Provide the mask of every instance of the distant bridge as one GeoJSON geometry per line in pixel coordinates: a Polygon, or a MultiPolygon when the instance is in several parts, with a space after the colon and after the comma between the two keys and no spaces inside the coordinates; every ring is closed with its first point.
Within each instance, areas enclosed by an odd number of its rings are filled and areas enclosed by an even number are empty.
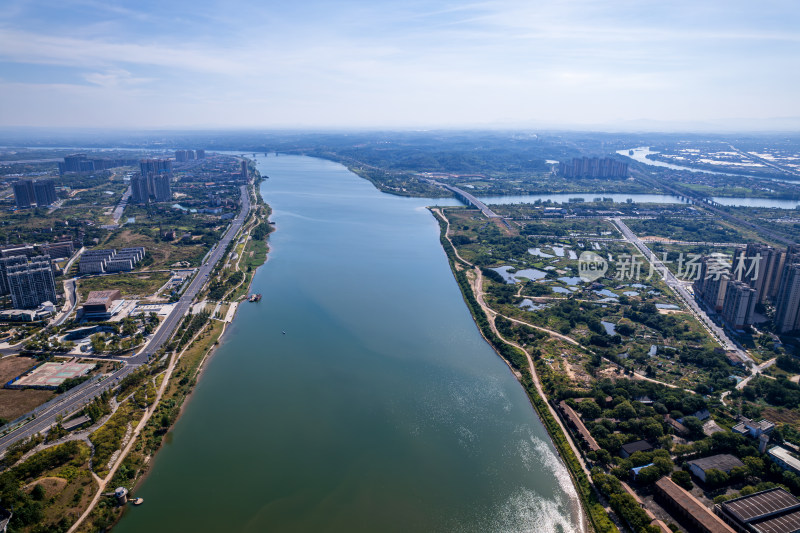
{"type": "Polygon", "coordinates": [[[471,194],[457,187],[430,179],[427,182],[442,187],[453,192],[458,199],[477,208],[488,218],[497,218],[502,219],[503,217],[495,213],[485,204],[480,200],[471,194]]]}

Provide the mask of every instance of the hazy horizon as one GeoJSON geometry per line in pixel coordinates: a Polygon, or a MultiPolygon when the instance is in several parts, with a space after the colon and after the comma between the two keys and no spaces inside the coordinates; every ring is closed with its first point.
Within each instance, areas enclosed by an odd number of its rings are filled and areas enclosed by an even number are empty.
{"type": "Polygon", "coordinates": [[[797,58],[800,54],[800,11],[793,2],[780,1],[758,6],[749,2],[670,3],[569,1],[555,4],[505,0],[465,3],[418,1],[403,4],[363,1],[283,3],[143,2],[130,7],[122,3],[76,0],[47,4],[12,0],[0,15],[0,127],[40,127],[157,130],[257,129],[262,130],[518,129],[531,128],[601,131],[788,131],[800,129],[797,58]]]}

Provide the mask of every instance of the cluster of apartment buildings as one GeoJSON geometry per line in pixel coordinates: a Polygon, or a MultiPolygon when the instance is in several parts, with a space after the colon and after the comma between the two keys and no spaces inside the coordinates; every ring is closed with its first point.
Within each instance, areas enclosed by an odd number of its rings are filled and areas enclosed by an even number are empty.
{"type": "Polygon", "coordinates": [[[140,172],[131,177],[131,182],[132,194],[131,198],[134,203],[147,203],[151,201],[160,202],[170,201],[172,197],[171,183],[172,179],[172,161],[168,159],[146,159],[139,162],[140,172]]]}
{"type": "Polygon", "coordinates": [[[570,162],[559,162],[558,173],[562,176],[568,178],[625,178],[628,174],[628,163],[612,158],[593,158],[584,157],[580,158],[575,158],[570,162]]]}
{"type": "Polygon", "coordinates": [[[102,249],[88,250],[82,254],[79,267],[80,274],[92,274],[131,271],[137,263],[144,258],[146,251],[145,247],[131,247],[118,250],[114,249],[102,249]]]}
{"type": "Polygon", "coordinates": [[[61,175],[68,172],[91,172],[124,166],[134,166],[139,162],[135,159],[101,159],[97,158],[89,159],[86,153],[76,153],[64,156],[64,162],[58,162],[59,171],[61,175]]]}
{"type": "Polygon", "coordinates": [[[175,162],[183,162],[202,159],[205,159],[205,150],[201,149],[195,150],[175,150],[175,162]]]}
{"type": "Polygon", "coordinates": [[[32,207],[34,204],[40,207],[50,206],[56,202],[57,198],[54,181],[47,179],[42,179],[38,180],[19,180],[13,184],[13,192],[17,209],[26,209],[32,207]]]}
{"type": "Polygon", "coordinates": [[[698,277],[693,284],[696,297],[705,303],[709,309],[719,313],[727,324],[734,329],[739,330],[753,323],[755,304],[770,301],[776,306],[775,320],[776,330],[781,333],[800,329],[800,246],[793,245],[784,250],[757,243],[749,243],[745,249],[737,254],[734,265],[747,265],[739,270],[730,271],[731,265],[721,256],[712,255],[702,260],[698,277]]]}

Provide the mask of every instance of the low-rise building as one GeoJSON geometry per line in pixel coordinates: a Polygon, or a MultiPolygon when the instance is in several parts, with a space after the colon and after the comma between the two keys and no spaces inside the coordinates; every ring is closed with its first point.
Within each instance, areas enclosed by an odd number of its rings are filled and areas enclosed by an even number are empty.
{"type": "Polygon", "coordinates": [[[89,293],[87,300],[82,306],[83,314],[83,318],[90,320],[109,320],[121,307],[124,302],[121,298],[121,294],[119,290],[108,290],[104,291],[93,291],[89,293]]]}
{"type": "Polygon", "coordinates": [[[727,501],[715,506],[716,513],[738,533],[795,533],[800,530],[800,501],[782,488],[775,488],[727,501]]]}
{"type": "Polygon", "coordinates": [[[570,425],[575,429],[590,451],[598,451],[601,449],[576,412],[563,400],[558,404],[561,410],[570,425]]]}
{"type": "Polygon", "coordinates": [[[0,311],[0,320],[12,322],[32,322],[36,320],[36,313],[34,310],[12,309],[0,311]]]}
{"type": "Polygon", "coordinates": [[[655,494],[658,501],[666,508],[677,515],[684,522],[692,526],[690,530],[705,533],[735,533],[735,531],[719,517],[706,507],[691,494],[677,485],[668,477],[663,477],[655,483],[655,494]]]}
{"type": "Polygon", "coordinates": [[[689,436],[690,432],[681,422],[675,419],[668,415],[665,415],[665,421],[672,427],[676,434],[680,435],[681,437],[685,437],[689,436]]]}
{"type": "Polygon", "coordinates": [[[146,251],[144,247],[133,247],[131,248],[124,248],[118,251],[115,249],[103,249],[89,250],[82,255],[80,265],[80,274],[131,271],[136,264],[144,258],[146,251]]]}
{"type": "Polygon", "coordinates": [[[748,418],[741,416],[739,418],[739,423],[731,429],[735,432],[744,435],[748,435],[753,438],[759,438],[762,433],[769,434],[774,430],[775,424],[765,419],[755,422],[748,418]]]}
{"type": "Polygon", "coordinates": [[[769,449],[767,453],[770,459],[784,469],[792,471],[796,474],[800,475],[800,459],[787,449],[779,446],[776,446],[769,449]]]}
{"type": "Polygon", "coordinates": [[[133,270],[133,261],[128,258],[121,258],[115,257],[108,260],[105,265],[105,271],[110,273],[115,272],[129,271],[133,270]]]}
{"type": "Polygon", "coordinates": [[[648,442],[644,440],[640,440],[635,442],[627,443],[621,447],[620,454],[623,458],[627,458],[639,451],[644,452],[649,452],[654,450],[654,447],[648,442]]]}
{"type": "Polygon", "coordinates": [[[720,454],[695,460],[688,462],[690,472],[703,482],[706,482],[706,475],[709,470],[718,470],[729,475],[734,468],[745,467],[744,463],[735,456],[728,454],[720,454]]]}
{"type": "Polygon", "coordinates": [[[42,245],[43,251],[53,259],[70,257],[74,251],[74,244],[71,240],[61,241],[63,242],[50,243],[42,245]]]}
{"type": "Polygon", "coordinates": [[[640,471],[646,468],[654,465],[654,463],[650,463],[648,464],[631,468],[629,472],[631,477],[634,481],[636,480],[640,471]]]}
{"type": "Polygon", "coordinates": [[[83,253],[80,259],[79,272],[83,274],[104,273],[107,261],[116,254],[116,249],[96,249],[94,250],[88,250],[83,253]]]}

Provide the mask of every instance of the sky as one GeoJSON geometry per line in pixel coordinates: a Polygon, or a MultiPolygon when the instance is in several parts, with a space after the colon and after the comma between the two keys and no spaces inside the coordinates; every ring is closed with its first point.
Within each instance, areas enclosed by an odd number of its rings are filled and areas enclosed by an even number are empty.
{"type": "Polygon", "coordinates": [[[296,128],[300,129],[602,126],[614,130],[655,124],[735,126],[800,123],[800,6],[797,1],[677,0],[664,1],[504,0],[477,2],[350,0],[220,0],[4,0],[0,15],[0,127],[161,128],[296,128]]]}

